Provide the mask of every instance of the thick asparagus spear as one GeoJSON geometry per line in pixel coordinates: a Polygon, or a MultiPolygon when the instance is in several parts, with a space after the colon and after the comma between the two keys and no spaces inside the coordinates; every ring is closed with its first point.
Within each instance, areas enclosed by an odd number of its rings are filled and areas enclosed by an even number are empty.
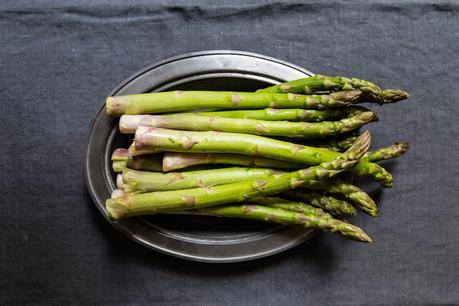
{"type": "Polygon", "coordinates": [[[124,169],[122,176],[123,178],[123,189],[129,193],[142,193],[160,190],[175,190],[199,187],[206,187],[244,181],[257,178],[261,178],[278,173],[276,170],[264,168],[252,168],[233,167],[229,168],[224,168],[204,170],[184,172],[172,172],[168,173],[152,172],[133,170],[128,168],[124,169]]]}
{"type": "MultiPolygon", "coordinates": [[[[333,194],[338,194],[355,204],[359,209],[368,214],[374,217],[378,216],[378,211],[377,207],[375,203],[367,193],[358,187],[344,181],[337,179],[333,179],[331,180],[323,180],[319,182],[311,182],[305,187],[318,190],[323,190],[333,194]]],[[[311,191],[306,189],[305,193],[309,193],[311,191]]]]}
{"type": "Polygon", "coordinates": [[[264,178],[217,186],[196,188],[183,190],[171,191],[159,191],[148,193],[132,195],[127,195],[123,197],[114,199],[108,199],[106,202],[106,208],[110,217],[116,220],[121,218],[145,214],[152,214],[178,208],[187,209],[191,209],[214,206],[224,204],[239,202],[255,197],[275,194],[310,183],[332,177],[349,168],[355,165],[367,150],[370,144],[370,136],[369,132],[365,132],[359,137],[351,148],[331,161],[321,163],[320,165],[288,173],[272,175],[264,178]]]}
{"type": "MultiPolygon", "coordinates": [[[[201,112],[195,112],[194,115],[213,117],[232,118],[247,119],[251,119],[273,121],[283,121],[281,120],[296,121],[317,122],[339,118],[346,116],[348,114],[344,111],[348,107],[344,108],[312,109],[281,109],[269,108],[257,110],[243,110],[223,111],[201,112]]],[[[174,116],[187,115],[190,113],[179,113],[170,115],[168,114],[162,116],[174,116]]]]}
{"type": "Polygon", "coordinates": [[[337,199],[331,196],[322,194],[311,190],[307,191],[306,189],[298,189],[294,190],[291,190],[284,193],[286,196],[295,198],[306,202],[313,206],[321,208],[329,213],[334,216],[339,217],[348,217],[357,215],[356,209],[350,204],[348,202],[337,199]]]}
{"type": "MultiPolygon", "coordinates": [[[[333,232],[337,232],[350,239],[363,242],[371,242],[371,238],[361,229],[351,224],[335,219],[330,215],[322,210],[306,204],[305,203],[288,201],[283,199],[277,198],[260,197],[252,199],[248,204],[230,204],[219,206],[179,211],[167,211],[166,214],[192,214],[249,219],[292,225],[302,225],[308,228],[313,228],[333,232]]],[[[126,195],[123,190],[115,190],[112,194],[112,199],[122,197],[126,195]]]]}
{"type": "Polygon", "coordinates": [[[188,114],[182,114],[177,116],[143,115],[122,115],[119,122],[119,128],[122,133],[134,133],[139,126],[147,126],[151,127],[195,131],[216,131],[271,136],[314,138],[335,135],[345,133],[353,130],[358,129],[375,118],[376,114],[372,112],[360,112],[351,117],[345,118],[338,121],[327,121],[311,123],[307,122],[272,121],[249,119],[210,117],[200,115],[188,114]]]}
{"type": "Polygon", "coordinates": [[[352,91],[337,92],[325,95],[306,95],[275,93],[228,92],[208,91],[179,91],[139,94],[111,97],[106,98],[106,110],[108,115],[117,117],[126,114],[141,114],[175,112],[194,110],[202,108],[209,109],[251,109],[274,108],[309,108],[316,109],[340,106],[346,105],[357,100],[362,92],[356,90],[352,91]]]}
{"type": "Polygon", "coordinates": [[[197,153],[165,152],[163,159],[163,171],[167,172],[185,168],[192,166],[206,164],[223,164],[265,168],[288,169],[300,169],[304,167],[304,165],[275,160],[261,157],[237,154],[223,153],[206,153],[208,154],[197,153]]]}
{"type": "Polygon", "coordinates": [[[381,104],[393,103],[410,97],[407,92],[400,90],[389,89],[383,91],[380,87],[373,83],[368,81],[355,78],[339,77],[334,77],[319,75],[313,75],[315,76],[295,80],[258,90],[257,92],[289,93],[310,94],[317,92],[325,92],[341,90],[353,90],[357,89],[363,92],[362,98],[366,99],[370,102],[375,102],[381,104]]]}
{"type": "MultiPolygon", "coordinates": [[[[339,153],[326,149],[303,146],[282,141],[254,135],[232,133],[179,131],[157,128],[139,127],[136,132],[135,139],[135,148],[141,150],[160,150],[178,152],[205,153],[217,153],[221,152],[260,156],[289,162],[300,163],[307,165],[316,165],[322,162],[331,160],[339,156],[339,153]]],[[[356,166],[354,170],[361,175],[366,175],[371,177],[388,187],[392,185],[392,176],[384,168],[362,159],[356,166]]]]}

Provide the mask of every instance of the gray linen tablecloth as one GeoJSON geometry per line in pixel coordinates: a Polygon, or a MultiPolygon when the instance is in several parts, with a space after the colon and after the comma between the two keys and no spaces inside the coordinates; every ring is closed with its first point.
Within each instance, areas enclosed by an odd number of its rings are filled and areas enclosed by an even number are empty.
{"type": "Polygon", "coordinates": [[[358,305],[459,304],[459,110],[459,1],[453,1],[193,1],[1,1],[0,6],[0,164],[0,305],[63,305],[133,305],[154,303],[158,305],[358,305]],[[410,101],[381,108],[374,106],[380,114],[380,122],[370,128],[375,131],[374,146],[385,146],[397,140],[410,140],[412,150],[398,162],[387,165],[395,176],[395,188],[381,191],[373,183],[367,186],[380,203],[380,215],[377,221],[363,215],[354,219],[374,237],[373,245],[353,243],[334,235],[321,234],[298,247],[279,255],[248,263],[213,265],[188,262],[148,250],[122,236],[105,221],[93,204],[86,190],[83,173],[84,149],[89,121],[113,87],[132,73],[156,61],[179,54],[210,49],[230,49],[256,52],[285,60],[322,74],[358,76],[376,81],[386,88],[403,88],[412,94],[410,101]]]}

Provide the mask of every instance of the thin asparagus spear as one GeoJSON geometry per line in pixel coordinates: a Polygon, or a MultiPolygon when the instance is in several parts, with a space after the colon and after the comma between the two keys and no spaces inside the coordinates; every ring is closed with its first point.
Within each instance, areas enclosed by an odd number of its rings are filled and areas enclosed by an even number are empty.
{"type": "Polygon", "coordinates": [[[387,89],[382,91],[382,95],[384,100],[384,104],[393,103],[409,98],[409,94],[406,92],[402,90],[391,89],[387,89]]]}
{"type": "Polygon", "coordinates": [[[275,93],[228,92],[208,91],[177,91],[139,94],[111,97],[106,98],[106,110],[108,115],[116,117],[125,114],[142,114],[157,113],[176,112],[194,110],[202,108],[211,109],[251,109],[274,108],[308,108],[317,109],[340,106],[344,106],[357,100],[362,92],[355,90],[351,91],[337,92],[326,95],[306,95],[275,93]]]}
{"type": "Polygon", "coordinates": [[[331,217],[326,217],[314,215],[306,215],[302,213],[282,209],[274,207],[251,204],[234,205],[211,207],[198,209],[190,211],[193,214],[198,214],[225,217],[231,217],[248,219],[278,223],[282,224],[301,225],[307,228],[313,228],[331,232],[337,232],[346,237],[353,240],[363,242],[372,242],[371,238],[361,229],[353,225],[331,217]]]}
{"type": "MultiPolygon", "coordinates": [[[[253,110],[243,110],[223,111],[201,112],[196,112],[192,115],[197,115],[211,117],[233,118],[246,119],[251,119],[273,121],[280,121],[284,120],[293,121],[319,122],[343,117],[347,115],[343,108],[331,108],[318,110],[316,109],[285,109],[265,108],[267,109],[253,110]]],[[[170,115],[169,114],[163,115],[167,117],[172,116],[188,115],[190,113],[177,113],[170,115]]]]}
{"type": "MultiPolygon", "coordinates": [[[[217,153],[221,152],[260,156],[289,162],[300,163],[307,165],[316,165],[322,162],[331,160],[339,156],[339,153],[326,149],[303,146],[282,141],[254,135],[231,133],[209,132],[196,132],[172,130],[157,128],[139,127],[136,132],[135,137],[135,146],[136,150],[158,150],[178,152],[203,153],[217,153]]],[[[390,187],[392,183],[392,176],[384,168],[362,159],[356,166],[354,170],[361,175],[366,175],[371,177],[378,181],[386,187],[390,187]]]]}
{"type": "MultiPolygon", "coordinates": [[[[356,205],[359,209],[368,214],[374,217],[378,216],[378,210],[376,204],[366,192],[356,186],[338,179],[334,179],[330,180],[323,180],[319,182],[314,182],[310,183],[305,187],[318,190],[324,190],[328,192],[333,194],[337,194],[342,196],[356,205]]],[[[309,193],[311,190],[305,190],[305,193],[309,193]]]]}
{"type": "Polygon", "coordinates": [[[300,169],[304,167],[304,165],[275,160],[261,157],[237,154],[223,153],[210,153],[206,154],[198,153],[165,152],[163,159],[163,171],[166,172],[177,170],[197,165],[208,164],[220,164],[237,165],[251,167],[253,167],[283,169],[300,169]]]}
{"type": "Polygon", "coordinates": [[[409,144],[407,143],[395,143],[394,145],[384,148],[379,149],[373,152],[367,152],[364,157],[365,158],[369,161],[372,162],[380,161],[395,158],[400,156],[407,152],[409,148],[409,144]]]}
{"type": "Polygon", "coordinates": [[[122,133],[134,133],[139,126],[146,126],[160,128],[164,128],[193,131],[216,131],[271,136],[314,138],[335,135],[345,133],[359,128],[373,120],[377,114],[370,112],[360,112],[351,117],[345,118],[338,121],[326,121],[313,123],[305,122],[272,121],[249,119],[210,117],[199,115],[195,115],[191,113],[187,115],[183,114],[177,116],[145,115],[122,115],[119,122],[119,128],[122,133]]]}
{"type": "Polygon", "coordinates": [[[119,189],[123,189],[124,184],[122,175],[121,174],[117,174],[116,179],[116,187],[119,189]]]}
{"type": "Polygon", "coordinates": [[[324,75],[316,75],[307,78],[303,78],[287,82],[281,84],[258,90],[258,92],[285,93],[305,93],[310,94],[316,92],[346,90],[353,90],[357,89],[363,92],[363,98],[367,99],[371,102],[376,102],[380,104],[384,104],[384,99],[381,88],[372,82],[355,78],[323,76],[324,75]]]}
{"type": "Polygon", "coordinates": [[[118,160],[114,160],[112,163],[112,168],[115,173],[120,173],[125,169],[126,165],[126,161],[118,160]]]}
{"type": "Polygon", "coordinates": [[[232,167],[230,168],[224,168],[204,170],[184,172],[172,172],[168,173],[152,172],[133,170],[128,168],[124,169],[122,176],[123,180],[122,188],[129,193],[141,193],[164,190],[176,190],[200,187],[206,187],[244,181],[264,177],[278,173],[278,171],[264,168],[252,168],[232,167]]]}
{"type": "Polygon", "coordinates": [[[331,161],[321,163],[320,165],[300,170],[294,172],[272,175],[264,178],[217,186],[196,188],[183,190],[171,191],[160,191],[148,193],[132,195],[127,195],[121,198],[109,199],[106,202],[106,208],[110,217],[115,220],[127,217],[139,215],[159,213],[163,211],[180,208],[185,209],[193,209],[231,203],[240,202],[255,197],[275,194],[313,182],[332,177],[353,166],[365,153],[369,147],[371,138],[369,132],[365,132],[359,137],[351,148],[331,161]]]}
{"type": "Polygon", "coordinates": [[[352,205],[345,201],[340,200],[328,195],[321,194],[321,193],[310,190],[302,189],[298,189],[294,190],[291,190],[284,193],[286,196],[295,198],[306,202],[313,206],[321,208],[329,213],[334,216],[339,217],[349,217],[357,215],[357,211],[352,205]]]}

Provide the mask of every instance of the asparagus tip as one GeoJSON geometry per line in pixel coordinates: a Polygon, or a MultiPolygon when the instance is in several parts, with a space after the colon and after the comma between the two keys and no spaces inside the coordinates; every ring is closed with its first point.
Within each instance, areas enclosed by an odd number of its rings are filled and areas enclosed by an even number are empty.
{"type": "Polygon", "coordinates": [[[409,94],[406,92],[402,90],[392,89],[386,89],[388,90],[383,90],[382,93],[384,100],[384,104],[393,103],[409,98],[409,94]]]}

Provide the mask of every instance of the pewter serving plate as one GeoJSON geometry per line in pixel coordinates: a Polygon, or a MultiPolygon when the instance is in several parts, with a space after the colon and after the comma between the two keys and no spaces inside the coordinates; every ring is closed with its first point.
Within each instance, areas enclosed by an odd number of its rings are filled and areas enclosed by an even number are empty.
{"type": "MultiPolygon", "coordinates": [[[[111,168],[111,154],[117,147],[127,147],[132,140],[132,135],[122,135],[117,130],[118,119],[108,118],[103,105],[91,123],[87,145],[85,170],[87,187],[97,207],[106,219],[121,232],[146,247],[168,254],[190,260],[208,262],[233,262],[250,260],[271,255],[288,249],[297,245],[311,237],[313,230],[292,226],[283,226],[254,221],[201,216],[159,215],[131,218],[113,222],[106,213],[104,202],[115,188],[115,175],[111,168]]],[[[294,65],[272,58],[257,54],[237,51],[206,51],[187,54],[168,59],[148,67],[131,76],[112,91],[110,95],[120,95],[175,90],[206,90],[251,91],[285,81],[312,75],[312,73],[294,65]]]]}

